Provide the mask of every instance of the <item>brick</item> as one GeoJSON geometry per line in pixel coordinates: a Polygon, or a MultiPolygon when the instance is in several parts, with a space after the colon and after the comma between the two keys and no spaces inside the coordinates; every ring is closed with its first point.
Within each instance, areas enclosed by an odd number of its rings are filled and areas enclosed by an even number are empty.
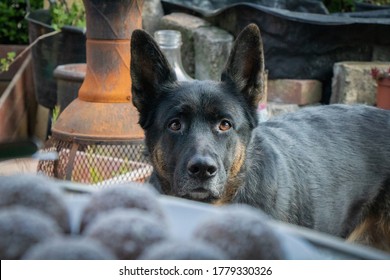
{"type": "Polygon", "coordinates": [[[212,26],[209,27],[201,27],[196,29],[194,35],[195,61],[195,78],[201,80],[205,80],[209,79],[214,80],[220,80],[221,73],[225,65],[230,53],[234,38],[231,34],[222,29],[212,26]]]}
{"type": "Polygon", "coordinates": [[[183,66],[186,71],[190,76],[194,77],[195,73],[195,63],[194,59],[195,55],[194,44],[194,34],[196,29],[203,27],[211,26],[211,24],[205,20],[188,14],[182,13],[173,13],[162,17],[160,24],[160,29],[169,29],[181,31],[183,44],[181,50],[183,66]]]}
{"type": "Polygon", "coordinates": [[[322,94],[322,82],[315,80],[305,80],[283,79],[279,79],[275,80],[268,80],[268,101],[282,103],[294,104],[301,105],[305,105],[317,103],[321,100],[322,94]]]}
{"type": "Polygon", "coordinates": [[[371,70],[374,66],[382,70],[390,68],[390,62],[339,62],[333,66],[332,93],[330,103],[358,104],[359,103],[373,105],[376,103],[376,81],[371,78],[371,70]]]}

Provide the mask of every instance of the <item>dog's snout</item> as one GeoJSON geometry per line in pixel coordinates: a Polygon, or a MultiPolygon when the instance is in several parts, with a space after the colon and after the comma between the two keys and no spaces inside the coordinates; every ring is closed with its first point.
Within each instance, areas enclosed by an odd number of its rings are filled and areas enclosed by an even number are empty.
{"type": "Polygon", "coordinates": [[[188,162],[187,169],[188,173],[193,177],[195,177],[204,180],[208,179],[216,175],[217,171],[217,165],[215,161],[212,158],[208,156],[195,156],[188,162]]]}

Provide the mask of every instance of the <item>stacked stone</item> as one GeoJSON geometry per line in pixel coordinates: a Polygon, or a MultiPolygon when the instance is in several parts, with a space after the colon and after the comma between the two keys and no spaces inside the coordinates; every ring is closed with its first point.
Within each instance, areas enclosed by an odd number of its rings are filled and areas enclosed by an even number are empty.
{"type": "Polygon", "coordinates": [[[187,73],[194,78],[201,80],[211,79],[212,80],[219,80],[220,78],[221,72],[227,60],[234,40],[233,36],[226,31],[212,25],[204,19],[183,13],[172,13],[161,18],[160,29],[171,29],[180,31],[182,35],[183,45],[181,49],[183,65],[187,73]]]}
{"type": "Polygon", "coordinates": [[[384,71],[390,68],[390,62],[339,62],[334,65],[334,75],[332,81],[332,90],[331,103],[358,104],[376,105],[376,90],[377,84],[371,75],[371,69],[375,67],[382,71],[384,71]]]}

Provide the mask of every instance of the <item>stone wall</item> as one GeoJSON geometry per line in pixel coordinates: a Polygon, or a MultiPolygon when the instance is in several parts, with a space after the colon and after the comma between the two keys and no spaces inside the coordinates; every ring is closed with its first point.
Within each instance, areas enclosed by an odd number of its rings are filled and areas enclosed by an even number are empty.
{"type": "MultiPolygon", "coordinates": [[[[197,79],[203,80],[208,79],[219,80],[221,73],[227,60],[235,37],[225,30],[215,26],[202,18],[183,13],[173,13],[161,17],[157,29],[172,29],[180,31],[183,39],[182,54],[183,65],[188,74],[197,79]]],[[[373,51],[373,60],[389,62],[339,62],[334,65],[332,85],[331,103],[341,103],[350,104],[361,103],[375,105],[376,82],[371,78],[370,72],[372,67],[385,68],[390,66],[390,50],[385,47],[377,46],[373,51]]],[[[267,94],[269,113],[273,115],[297,110],[304,106],[311,106],[321,104],[323,87],[320,81],[308,79],[303,80],[295,79],[268,80],[268,89],[267,94]]]]}

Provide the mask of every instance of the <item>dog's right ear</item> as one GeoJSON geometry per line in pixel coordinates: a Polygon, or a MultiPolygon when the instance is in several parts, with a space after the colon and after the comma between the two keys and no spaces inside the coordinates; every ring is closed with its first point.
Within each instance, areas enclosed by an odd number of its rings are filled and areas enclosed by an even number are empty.
{"type": "Polygon", "coordinates": [[[159,96],[162,87],[167,83],[173,83],[177,80],[175,74],[164,55],[155,41],[147,32],[138,29],[133,31],[131,39],[131,65],[132,93],[132,101],[134,105],[140,113],[142,118],[145,111],[149,106],[153,106],[154,102],[159,96]]]}

